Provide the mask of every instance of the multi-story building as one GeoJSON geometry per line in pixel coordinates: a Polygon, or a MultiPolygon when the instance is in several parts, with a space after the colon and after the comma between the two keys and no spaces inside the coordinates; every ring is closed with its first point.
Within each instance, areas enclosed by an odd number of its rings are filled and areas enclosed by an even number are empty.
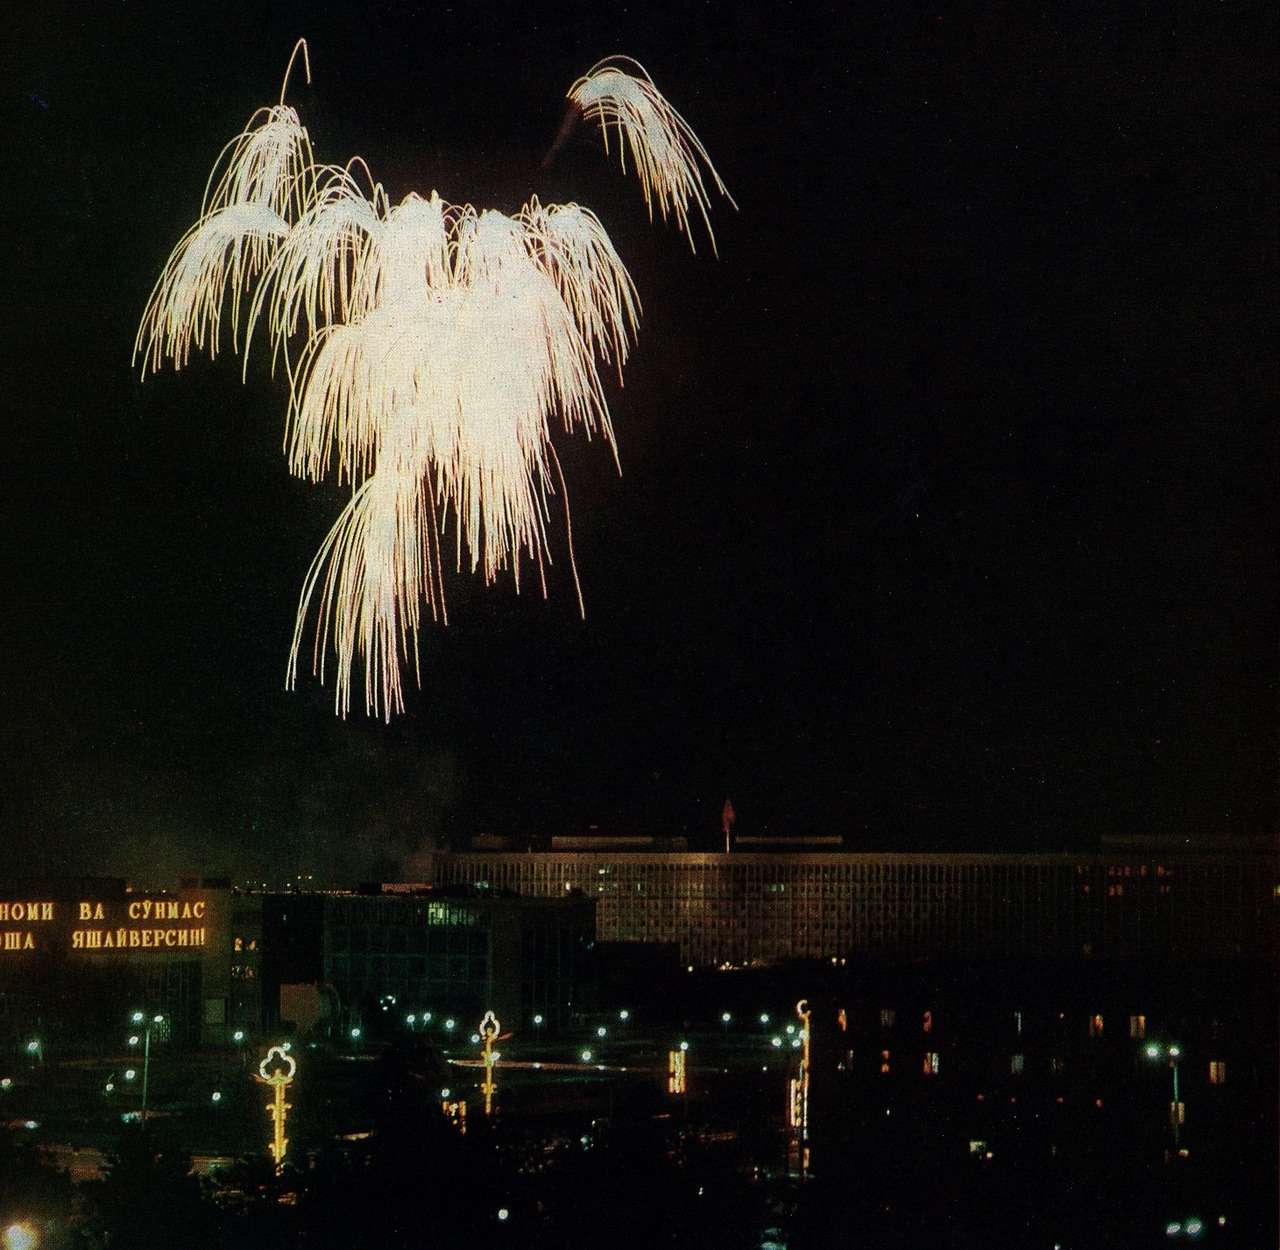
{"type": "Polygon", "coordinates": [[[163,1014],[173,1041],[183,1044],[224,1042],[227,1027],[231,958],[229,914],[232,891],[228,879],[183,878],[176,892],[132,890],[122,879],[96,878],[15,879],[0,885],[0,1028],[17,1037],[37,1032],[65,1050],[116,1042],[134,1010],[163,1014]]]}
{"type": "Polygon", "coordinates": [[[700,966],[751,966],[798,958],[837,959],[871,953],[916,958],[940,954],[975,958],[1092,956],[1102,958],[1271,956],[1276,946],[1280,862],[1274,854],[1109,853],[1100,855],[886,854],[786,852],[666,853],[584,849],[567,852],[437,851],[430,858],[431,879],[443,886],[465,885],[541,898],[561,898],[576,892],[596,901],[599,941],[677,944],[685,964],[700,966]]]}
{"type": "Polygon", "coordinates": [[[432,889],[422,886],[370,886],[357,893],[265,894],[261,896],[263,1005],[269,1015],[277,1013],[282,986],[319,985],[334,997],[340,1027],[366,1020],[393,1002],[399,1015],[431,1012],[472,1021],[491,1008],[502,1018],[527,1020],[538,1014],[552,1029],[584,1005],[587,953],[595,937],[595,901],[582,896],[530,899],[465,889],[432,889]]]}

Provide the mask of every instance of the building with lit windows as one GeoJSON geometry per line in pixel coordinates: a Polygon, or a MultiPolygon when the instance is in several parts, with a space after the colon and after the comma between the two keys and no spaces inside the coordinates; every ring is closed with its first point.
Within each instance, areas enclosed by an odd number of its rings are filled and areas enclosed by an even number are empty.
{"type": "Polygon", "coordinates": [[[1276,950],[1279,862],[1275,854],[1104,854],[1100,855],[888,854],[736,851],[731,853],[641,852],[609,849],[542,852],[474,851],[436,852],[429,859],[432,880],[443,886],[471,886],[550,900],[579,892],[597,903],[597,938],[602,942],[675,944],[686,964],[702,967],[767,965],[798,958],[831,960],[869,954],[910,958],[1094,957],[1098,958],[1269,957],[1276,950]]]}
{"type": "Polygon", "coordinates": [[[329,997],[325,1024],[332,1030],[365,1023],[394,1002],[398,1016],[428,1012],[473,1021],[492,1008],[501,1018],[527,1020],[538,1015],[553,1029],[585,1005],[587,954],[595,939],[595,901],[579,894],[538,900],[463,888],[382,885],[362,887],[359,892],[264,894],[260,897],[262,947],[259,978],[267,1026],[276,1023],[283,986],[319,986],[329,997]]]}
{"type": "Polygon", "coordinates": [[[182,878],[176,891],[135,890],[120,878],[13,879],[0,883],[0,1036],[21,1037],[38,1030],[51,1046],[66,1052],[114,1044],[134,1009],[163,1014],[170,1039],[177,1045],[218,1044],[226,1039],[231,995],[230,881],[222,878],[182,878]]]}

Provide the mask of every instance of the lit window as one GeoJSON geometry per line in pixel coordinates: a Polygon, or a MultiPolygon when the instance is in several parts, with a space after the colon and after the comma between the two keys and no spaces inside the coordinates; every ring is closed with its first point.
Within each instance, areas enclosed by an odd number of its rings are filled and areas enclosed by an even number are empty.
{"type": "Polygon", "coordinates": [[[234,942],[234,951],[239,952],[243,950],[243,939],[240,937],[235,937],[234,942]]]}
{"type": "Polygon", "coordinates": [[[940,1058],[938,1052],[929,1052],[924,1056],[923,1069],[924,1074],[929,1075],[938,1074],[940,1065],[940,1058]]]}
{"type": "Polygon", "coordinates": [[[889,1028],[894,1025],[895,1017],[895,1012],[893,1009],[883,1008],[880,1013],[880,1022],[882,1027],[889,1028]]]}
{"type": "Polygon", "coordinates": [[[931,1011],[925,1011],[923,1014],[922,1028],[923,1032],[927,1033],[931,1032],[932,1026],[932,1015],[931,1011]]]}
{"type": "Polygon", "coordinates": [[[1209,1065],[1209,1075],[1210,1083],[1214,1085],[1220,1085],[1224,1084],[1226,1079],[1225,1068],[1225,1063],[1221,1061],[1211,1061],[1209,1065]]]}
{"type": "Polygon", "coordinates": [[[1094,1038],[1099,1037],[1103,1034],[1104,1024],[1103,1016],[1099,1014],[1090,1017],[1089,1024],[1089,1037],[1094,1038]]]}
{"type": "Polygon", "coordinates": [[[1019,1076],[1023,1074],[1025,1065],[1025,1059],[1023,1053],[1016,1053],[1011,1056],[1010,1069],[1012,1075],[1019,1076]]]}
{"type": "Polygon", "coordinates": [[[1145,1037],[1145,1015],[1131,1015],[1129,1018],[1129,1037],[1135,1039],[1140,1039],[1145,1037]]]}
{"type": "Polygon", "coordinates": [[[1051,1071],[1055,1074],[1062,1074],[1064,1067],[1064,1060],[1060,1057],[1053,1057],[1051,1060],[1051,1071]]]}
{"type": "Polygon", "coordinates": [[[884,1049],[881,1053],[881,1060],[880,1071],[882,1075],[887,1075],[890,1071],[890,1052],[884,1049]]]}

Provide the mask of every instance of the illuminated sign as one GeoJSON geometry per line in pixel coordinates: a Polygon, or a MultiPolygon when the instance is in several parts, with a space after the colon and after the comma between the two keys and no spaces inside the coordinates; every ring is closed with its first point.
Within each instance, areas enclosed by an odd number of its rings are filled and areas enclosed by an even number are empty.
{"type": "Polygon", "coordinates": [[[207,931],[205,927],[181,928],[130,928],[121,926],[115,929],[78,929],[73,931],[71,945],[73,950],[166,949],[201,947],[206,944],[207,931]]]}
{"type": "Polygon", "coordinates": [[[0,928],[0,954],[47,949],[61,945],[70,953],[201,950],[209,943],[210,933],[207,924],[208,905],[204,899],[130,898],[106,901],[98,900],[60,901],[35,899],[0,901],[0,926],[11,925],[15,928],[0,928]]]}
{"type": "Polygon", "coordinates": [[[54,920],[54,902],[16,902],[0,902],[0,923],[41,922],[54,920]]]}

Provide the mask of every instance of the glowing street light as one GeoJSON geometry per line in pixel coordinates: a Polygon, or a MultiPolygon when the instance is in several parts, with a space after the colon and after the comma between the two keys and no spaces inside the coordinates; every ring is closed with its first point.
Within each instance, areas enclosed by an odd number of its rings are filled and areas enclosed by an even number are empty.
{"type": "Polygon", "coordinates": [[[1174,1137],[1175,1150],[1180,1148],[1180,1130],[1184,1115],[1184,1104],[1180,1101],[1179,1088],[1179,1063],[1181,1056],[1181,1048],[1176,1044],[1164,1045],[1150,1042],[1145,1048],[1146,1056],[1153,1061],[1167,1061],[1172,1070],[1173,1090],[1173,1100],[1170,1107],[1170,1119],[1174,1137]]]}
{"type": "MultiPolygon", "coordinates": [[[[162,1038],[167,1036],[167,1021],[163,1014],[156,1013],[149,1018],[143,1011],[134,1011],[130,1017],[132,1024],[145,1026],[140,1035],[136,1033],[130,1036],[128,1040],[130,1046],[136,1046],[142,1041],[144,1056],[141,1107],[141,1120],[145,1126],[148,1116],[149,1078],[149,1064],[151,1044],[153,1031],[158,1032],[162,1038]]],[[[134,1069],[125,1072],[125,1080],[134,1080],[134,1069]]]]}
{"type": "Polygon", "coordinates": [[[38,1245],[38,1236],[32,1225],[26,1222],[15,1222],[7,1227],[4,1232],[4,1242],[5,1250],[35,1250],[38,1245]]]}

